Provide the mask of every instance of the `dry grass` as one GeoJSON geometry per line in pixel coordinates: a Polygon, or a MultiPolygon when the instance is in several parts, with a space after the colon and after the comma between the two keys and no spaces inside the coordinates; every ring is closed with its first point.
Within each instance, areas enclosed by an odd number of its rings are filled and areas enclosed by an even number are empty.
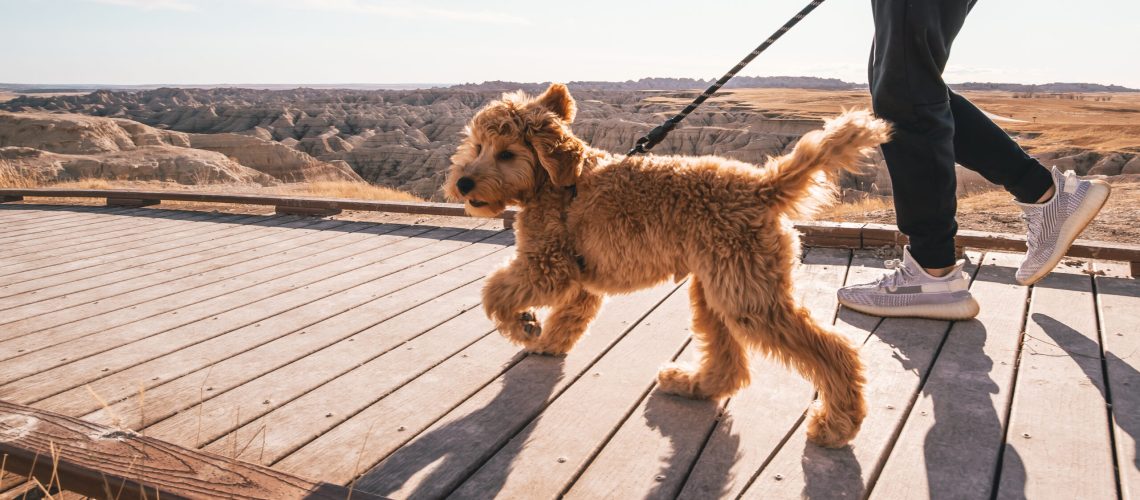
{"type": "Polygon", "coordinates": [[[888,211],[893,211],[893,205],[890,201],[879,198],[866,198],[856,201],[836,204],[822,208],[819,213],[814,219],[817,220],[829,220],[827,221],[857,219],[861,217],[865,217],[870,213],[888,211]]]}
{"type": "Polygon", "coordinates": [[[314,182],[290,184],[277,188],[280,194],[299,195],[370,200],[393,201],[413,201],[418,202],[424,200],[409,193],[390,188],[360,182],[340,181],[320,181],[314,182]]]}

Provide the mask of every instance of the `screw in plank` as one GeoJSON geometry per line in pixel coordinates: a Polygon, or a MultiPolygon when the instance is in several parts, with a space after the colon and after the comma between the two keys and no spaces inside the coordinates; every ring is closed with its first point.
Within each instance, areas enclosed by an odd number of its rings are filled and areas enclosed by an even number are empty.
{"type": "Polygon", "coordinates": [[[774,478],[775,478],[776,481],[780,481],[785,477],[781,474],[775,474],[774,478]]]}
{"type": "Polygon", "coordinates": [[[568,460],[564,457],[558,457],[557,460],[558,463],[564,463],[568,460]]]}

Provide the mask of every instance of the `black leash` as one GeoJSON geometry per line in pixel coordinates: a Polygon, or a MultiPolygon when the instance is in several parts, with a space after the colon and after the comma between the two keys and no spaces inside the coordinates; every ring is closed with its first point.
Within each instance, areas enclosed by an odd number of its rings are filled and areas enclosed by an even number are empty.
{"type": "Polygon", "coordinates": [[[742,60],[734,67],[708,88],[690,104],[679,113],[670,118],[661,125],[655,128],[646,135],[637,140],[635,146],[626,154],[630,156],[647,152],[664,139],[668,133],[688,115],[716,92],[756,57],[765,50],[825,0],[812,0],[811,2],[742,60]]]}

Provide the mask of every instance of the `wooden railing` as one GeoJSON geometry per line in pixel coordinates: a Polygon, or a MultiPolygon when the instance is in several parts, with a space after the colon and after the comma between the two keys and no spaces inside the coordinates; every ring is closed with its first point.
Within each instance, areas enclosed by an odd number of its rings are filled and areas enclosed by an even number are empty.
{"type": "MultiPolygon", "coordinates": [[[[163,201],[177,201],[274,206],[277,213],[321,216],[338,214],[343,210],[371,211],[448,216],[467,216],[462,204],[417,202],[395,202],[334,198],[233,194],[181,191],[98,190],[37,188],[33,189],[0,189],[0,202],[12,202],[34,197],[69,198],[104,198],[109,206],[139,207],[157,204],[163,201]]],[[[802,243],[811,246],[863,249],[904,245],[908,239],[895,226],[865,223],[802,222],[795,225],[803,234],[802,243]]],[[[1073,257],[1129,262],[1133,276],[1140,276],[1140,245],[1084,240],[1077,240],[1065,255],[1073,257]]],[[[1017,235],[960,230],[955,241],[960,247],[990,250],[1023,252],[1026,248],[1025,237],[1017,235]]],[[[499,216],[507,228],[512,227],[516,214],[516,210],[508,209],[499,216]]]]}
{"type": "Polygon", "coordinates": [[[0,401],[0,451],[6,471],[38,481],[45,491],[69,491],[96,498],[259,498],[343,500],[347,498],[370,499],[380,497],[352,491],[344,486],[311,481],[269,468],[179,446],[160,440],[21,405],[0,401]]]}

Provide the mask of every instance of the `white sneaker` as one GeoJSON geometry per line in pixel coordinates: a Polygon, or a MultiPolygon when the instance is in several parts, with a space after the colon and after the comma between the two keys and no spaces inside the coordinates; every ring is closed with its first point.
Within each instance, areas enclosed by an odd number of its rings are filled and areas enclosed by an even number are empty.
{"type": "Polygon", "coordinates": [[[1039,204],[1016,203],[1024,212],[1023,217],[1027,223],[1027,253],[1016,274],[1016,281],[1022,285],[1031,285],[1044,277],[1058,264],[1077,237],[1097,215],[1107,200],[1111,189],[1107,183],[1101,180],[1079,180],[1073,171],[1066,171],[1063,175],[1055,166],[1052,171],[1056,194],[1049,201],[1039,204]]]}
{"type": "Polygon", "coordinates": [[[946,277],[932,277],[912,258],[907,245],[902,259],[885,261],[886,267],[894,271],[874,282],[849,286],[839,289],[837,294],[840,304],[851,309],[875,316],[892,317],[915,317],[944,320],[960,320],[974,318],[979,313],[979,306],[969,291],[969,277],[962,269],[966,261],[960,259],[946,277]]]}

